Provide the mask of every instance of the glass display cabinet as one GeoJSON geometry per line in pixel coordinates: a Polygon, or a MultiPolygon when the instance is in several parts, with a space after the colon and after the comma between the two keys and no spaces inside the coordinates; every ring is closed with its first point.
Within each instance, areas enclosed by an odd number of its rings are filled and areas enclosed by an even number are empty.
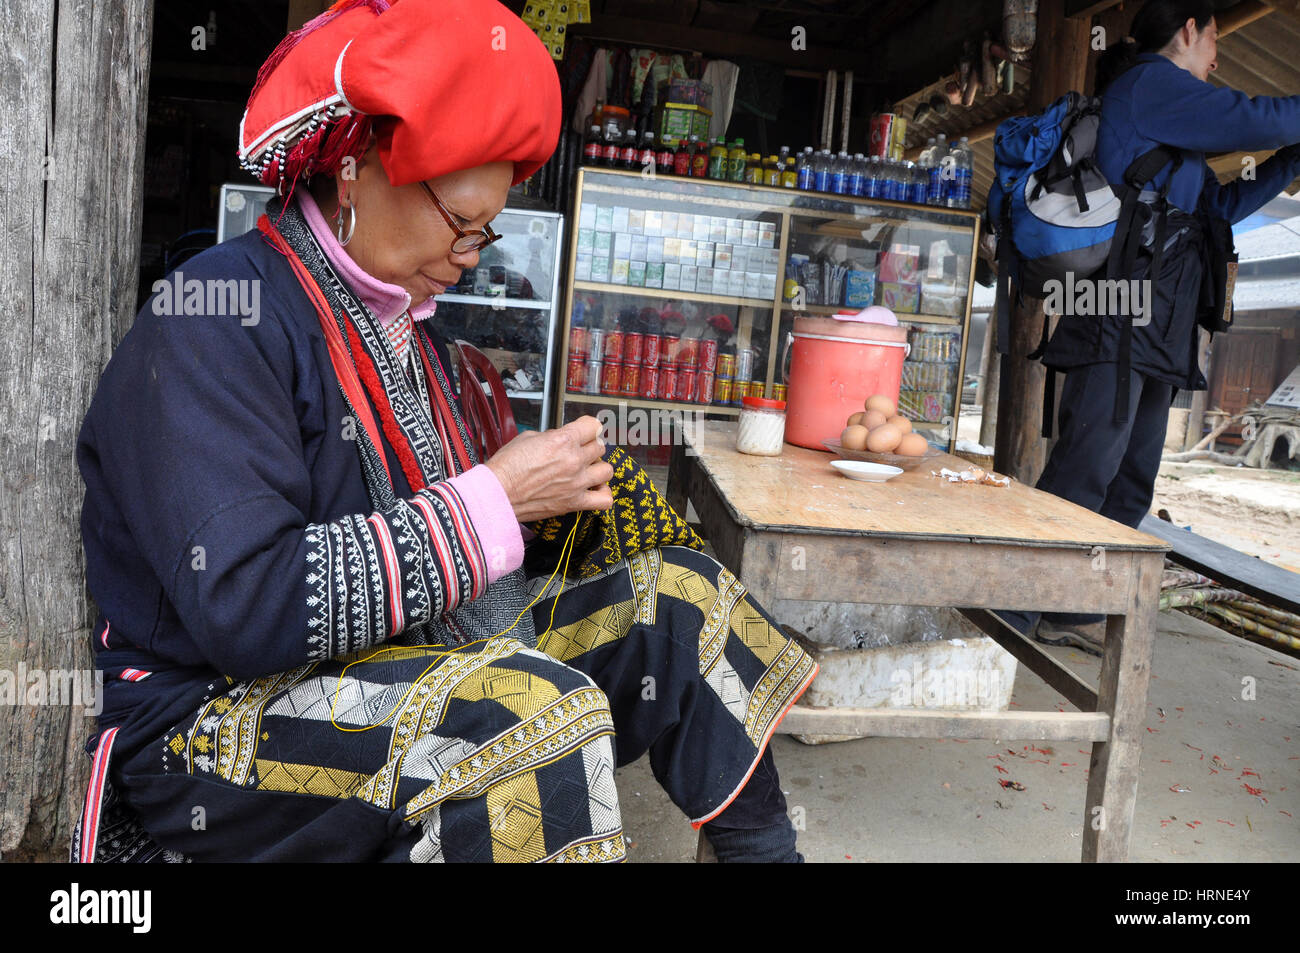
{"type": "Polygon", "coordinates": [[[889,307],[908,330],[910,353],[904,364],[899,408],[933,444],[947,450],[955,445],[979,221],[973,212],[754,185],[588,168],[579,171],[569,241],[566,298],[570,305],[561,329],[555,420],[561,423],[608,408],[701,412],[710,417],[736,416],[743,395],[785,397],[782,360],[795,317],[827,315],[877,304],[889,307]]]}
{"type": "Polygon", "coordinates": [[[437,312],[432,318],[445,341],[465,340],[479,348],[491,359],[504,382],[518,429],[545,429],[553,419],[552,400],[557,388],[553,380],[557,363],[553,343],[559,318],[557,307],[564,218],[557,213],[507,208],[492,221],[492,228],[503,237],[481,251],[477,267],[463,271],[459,283],[437,298],[437,312]]]}

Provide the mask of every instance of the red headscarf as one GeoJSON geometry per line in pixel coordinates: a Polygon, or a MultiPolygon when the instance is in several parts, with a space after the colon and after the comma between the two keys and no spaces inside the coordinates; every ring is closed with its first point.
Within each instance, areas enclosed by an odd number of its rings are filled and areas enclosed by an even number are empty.
{"type": "Polygon", "coordinates": [[[561,94],[555,66],[544,45],[520,19],[495,0],[343,0],[284,39],[260,70],[240,127],[240,163],[265,183],[287,191],[302,176],[339,174],[347,157],[358,157],[367,147],[372,130],[378,138],[380,159],[393,186],[399,186],[495,161],[513,161],[515,184],[533,174],[554,152],[561,121],[561,94]]]}

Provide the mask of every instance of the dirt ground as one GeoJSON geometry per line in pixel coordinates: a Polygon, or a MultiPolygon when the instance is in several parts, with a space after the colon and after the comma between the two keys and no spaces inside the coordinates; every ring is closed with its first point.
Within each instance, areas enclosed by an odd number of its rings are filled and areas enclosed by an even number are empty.
{"type": "MultiPolygon", "coordinates": [[[[1152,513],[1166,508],[1173,522],[1207,538],[1295,572],[1300,572],[1300,472],[1223,467],[1198,463],[1180,464],[1164,463],[1157,478],[1152,513]]],[[[979,442],[980,412],[965,406],[959,419],[959,438],[979,442]]]]}

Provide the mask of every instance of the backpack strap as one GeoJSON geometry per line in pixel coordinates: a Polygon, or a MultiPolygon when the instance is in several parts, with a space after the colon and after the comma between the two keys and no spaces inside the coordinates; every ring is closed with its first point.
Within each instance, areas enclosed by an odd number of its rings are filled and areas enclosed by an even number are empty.
{"type": "MultiPolygon", "coordinates": [[[[1121,206],[1105,272],[1111,279],[1128,281],[1133,272],[1142,243],[1141,238],[1143,222],[1136,212],[1142,190],[1166,165],[1172,164],[1170,178],[1162,188],[1154,208],[1157,224],[1151,270],[1153,281],[1158,278],[1166,237],[1167,215],[1167,193],[1174,174],[1182,164],[1182,152],[1163,146],[1159,146],[1134,160],[1125,172],[1121,206]]],[[[1133,317],[1131,313],[1122,317],[1120,330],[1118,380],[1113,419],[1115,424],[1122,424],[1129,415],[1133,317]]]]}

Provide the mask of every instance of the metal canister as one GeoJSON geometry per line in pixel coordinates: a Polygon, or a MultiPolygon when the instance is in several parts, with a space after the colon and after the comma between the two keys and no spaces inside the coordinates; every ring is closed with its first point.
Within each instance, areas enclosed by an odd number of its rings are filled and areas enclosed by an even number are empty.
{"type": "Polygon", "coordinates": [[[576,357],[585,359],[589,354],[589,337],[587,328],[580,326],[571,327],[569,346],[569,356],[571,360],[576,357]]]}
{"type": "Polygon", "coordinates": [[[673,400],[677,384],[678,369],[674,363],[662,363],[659,369],[658,398],[664,400],[673,400]]]}
{"type": "Polygon", "coordinates": [[[587,353],[589,357],[603,360],[603,356],[604,340],[606,332],[602,329],[598,328],[590,328],[587,334],[587,343],[588,349],[587,353]]]}
{"type": "Polygon", "coordinates": [[[732,378],[718,374],[715,378],[714,383],[713,402],[723,406],[728,406],[731,402],[733,387],[733,382],[732,378]]]}
{"type": "Polygon", "coordinates": [[[870,120],[869,143],[869,155],[890,158],[895,134],[894,129],[897,116],[891,113],[880,113],[872,116],[870,120]]]}
{"type": "Polygon", "coordinates": [[[620,391],[621,380],[624,366],[620,361],[605,361],[602,373],[600,393],[604,395],[618,395],[620,391]]]}
{"type": "Polygon", "coordinates": [[[766,395],[766,385],[764,381],[760,380],[750,381],[749,396],[763,399],[766,395]]]}
{"type": "Polygon", "coordinates": [[[711,374],[717,372],[717,363],[719,355],[719,348],[716,340],[706,338],[700,340],[698,350],[698,366],[701,371],[705,371],[711,374]]]}
{"type": "Polygon", "coordinates": [[[677,358],[677,362],[681,367],[694,369],[698,369],[700,339],[693,337],[681,337],[677,358]]]}
{"type": "Polygon", "coordinates": [[[642,333],[630,332],[623,332],[623,360],[625,364],[634,365],[640,365],[643,360],[643,352],[646,335],[642,333]]]}
{"type": "Polygon", "coordinates": [[[774,383],[773,388],[773,399],[779,401],[788,401],[788,385],[780,383],[774,383]]]}
{"type": "Polygon", "coordinates": [[[624,363],[622,372],[620,390],[621,396],[633,397],[638,396],[640,383],[641,365],[633,363],[624,363]]]}
{"type": "Polygon", "coordinates": [[[654,399],[660,396],[659,388],[660,374],[660,369],[658,365],[646,364],[640,368],[640,389],[639,396],[643,398],[654,399]]]}
{"type": "Polygon", "coordinates": [[[695,392],[697,373],[694,368],[679,368],[673,398],[678,401],[693,401],[695,397],[695,392]]]}
{"type": "Polygon", "coordinates": [[[597,357],[588,358],[587,364],[586,383],[586,394],[599,394],[601,381],[603,372],[603,362],[597,357]]]}
{"type": "Polygon", "coordinates": [[[623,333],[619,331],[609,331],[605,333],[603,355],[606,362],[622,362],[623,350],[623,333]]]}
{"type": "Polygon", "coordinates": [[[700,370],[697,375],[696,393],[695,400],[700,403],[709,404],[712,402],[715,383],[715,376],[711,371],[700,370]]]}
{"type": "Polygon", "coordinates": [[[738,351],[736,361],[736,368],[733,376],[739,381],[748,381],[752,375],[755,353],[752,348],[744,348],[738,351]]]}
{"type": "Polygon", "coordinates": [[[567,391],[574,393],[585,393],[587,386],[587,359],[582,356],[571,356],[568,361],[567,378],[567,391]]]}
{"type": "Polygon", "coordinates": [[[717,354],[716,368],[715,373],[720,377],[734,377],[736,368],[736,355],[731,352],[717,354]]]}
{"type": "Polygon", "coordinates": [[[661,357],[661,348],[662,338],[656,334],[644,334],[642,361],[644,366],[649,367],[656,366],[660,363],[661,357]]]}

